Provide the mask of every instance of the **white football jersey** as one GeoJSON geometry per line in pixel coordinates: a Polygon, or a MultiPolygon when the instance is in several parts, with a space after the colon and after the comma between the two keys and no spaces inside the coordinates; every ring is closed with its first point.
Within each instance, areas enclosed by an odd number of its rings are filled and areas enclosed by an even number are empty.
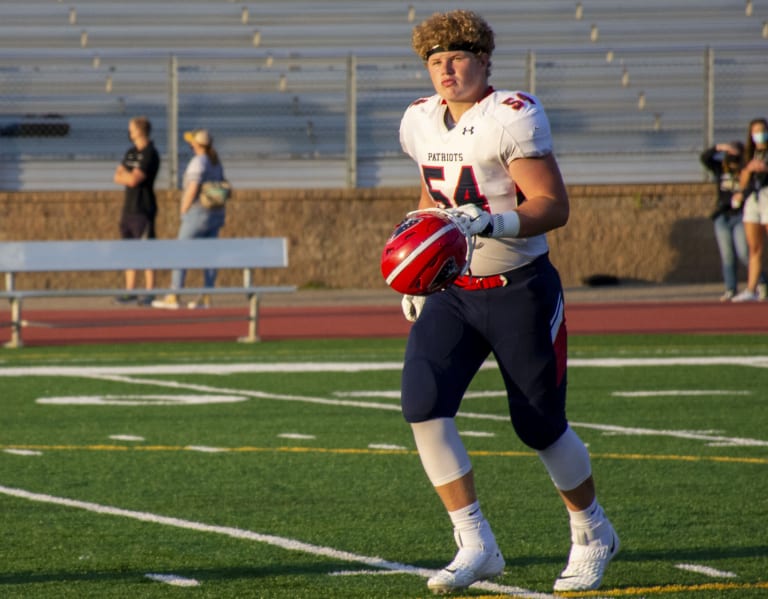
{"type": "MultiPolygon", "coordinates": [[[[514,209],[523,199],[507,170],[508,164],[517,158],[543,156],[552,153],[552,141],[549,121],[539,100],[533,95],[518,91],[491,91],[464,114],[451,130],[445,125],[446,104],[439,95],[419,99],[408,107],[401,121],[400,139],[403,150],[416,161],[422,178],[433,199],[446,208],[474,202],[494,214],[514,209]]],[[[471,275],[482,276],[497,274],[522,266],[548,251],[546,235],[532,237],[494,239],[478,237],[471,264],[471,275]]]]}

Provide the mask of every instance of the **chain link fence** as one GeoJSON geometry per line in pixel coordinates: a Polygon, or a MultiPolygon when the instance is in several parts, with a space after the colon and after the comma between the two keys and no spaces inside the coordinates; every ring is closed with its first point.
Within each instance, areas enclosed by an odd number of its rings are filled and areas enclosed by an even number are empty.
{"type": "MultiPolygon", "coordinates": [[[[146,54],[125,50],[104,56],[46,52],[26,55],[0,51],[0,190],[109,189],[114,167],[128,147],[127,124],[132,115],[147,115],[153,124],[153,137],[163,157],[158,188],[175,188],[191,152],[181,139],[184,130],[209,128],[233,184],[241,188],[336,187],[367,187],[417,184],[416,170],[399,148],[398,129],[403,110],[416,98],[433,92],[422,63],[410,55],[368,52],[364,55],[236,52],[171,55],[146,54]]],[[[668,181],[701,181],[705,175],[697,160],[702,148],[717,141],[745,138],[748,121],[768,113],[765,102],[768,53],[759,47],[605,51],[543,50],[494,54],[492,84],[498,88],[530,90],[540,97],[551,119],[558,159],[569,183],[668,181]]]]}

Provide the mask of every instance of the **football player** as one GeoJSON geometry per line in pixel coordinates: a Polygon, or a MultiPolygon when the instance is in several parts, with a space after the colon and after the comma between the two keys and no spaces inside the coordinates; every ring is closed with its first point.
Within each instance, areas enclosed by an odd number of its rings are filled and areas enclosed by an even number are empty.
{"type": "Polygon", "coordinates": [[[555,581],[554,590],[585,590],[599,588],[606,566],[619,549],[619,539],[596,498],[588,450],[566,420],[566,333],[562,287],[557,271],[549,261],[546,233],[567,223],[570,202],[553,152],[549,121],[539,100],[527,92],[494,90],[489,84],[494,35],[488,23],[471,11],[457,10],[433,15],[413,29],[412,48],[423,59],[436,94],[416,100],[405,110],[400,129],[401,146],[417,163],[422,181],[418,209],[443,208],[456,217],[476,240],[469,271],[444,290],[425,296],[406,296],[403,301],[405,317],[414,322],[408,339],[402,376],[402,411],[412,430],[423,467],[451,519],[458,550],[453,561],[428,580],[428,587],[435,593],[451,592],[502,574],[505,564],[490,525],[482,513],[475,488],[472,466],[454,421],[463,396],[477,370],[492,353],[505,382],[512,425],[521,440],[538,453],[569,513],[572,545],[567,565],[555,581]]]}

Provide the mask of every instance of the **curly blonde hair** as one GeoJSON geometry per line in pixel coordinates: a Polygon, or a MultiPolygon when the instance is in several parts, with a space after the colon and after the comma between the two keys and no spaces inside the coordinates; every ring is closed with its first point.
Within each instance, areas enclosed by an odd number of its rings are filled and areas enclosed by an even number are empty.
{"type": "Polygon", "coordinates": [[[476,13],[466,10],[455,10],[444,13],[435,13],[430,17],[414,28],[412,35],[412,48],[417,55],[426,61],[430,54],[439,51],[465,50],[477,54],[484,53],[490,56],[495,48],[493,31],[487,22],[476,13]]]}

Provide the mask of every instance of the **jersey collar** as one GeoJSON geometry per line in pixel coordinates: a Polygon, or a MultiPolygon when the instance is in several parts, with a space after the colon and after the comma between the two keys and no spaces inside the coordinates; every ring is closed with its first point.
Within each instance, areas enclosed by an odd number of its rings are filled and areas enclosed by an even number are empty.
{"type": "MultiPolygon", "coordinates": [[[[483,94],[474,104],[478,104],[493,93],[495,92],[495,90],[492,86],[488,86],[484,93],[483,94]]],[[[447,101],[443,98],[441,98],[441,105],[447,105],[447,101]]]]}

